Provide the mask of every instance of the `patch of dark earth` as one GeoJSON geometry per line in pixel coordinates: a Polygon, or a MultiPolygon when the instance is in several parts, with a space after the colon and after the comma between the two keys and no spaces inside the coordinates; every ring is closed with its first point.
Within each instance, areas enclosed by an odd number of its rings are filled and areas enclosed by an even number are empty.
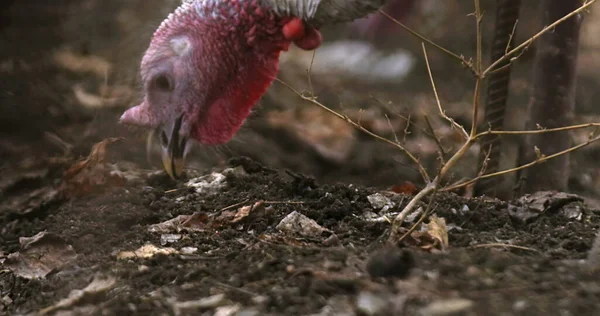
{"type": "MultiPolygon", "coordinates": [[[[373,209],[367,198],[377,190],[349,185],[322,185],[308,177],[264,167],[248,159],[232,159],[230,165],[243,165],[246,175],[227,175],[225,187],[217,194],[201,195],[161,174],[154,174],[142,185],[109,189],[103,193],[67,201],[34,218],[1,218],[1,251],[8,254],[19,250],[18,238],[44,231],[59,235],[79,254],[74,263],[41,279],[27,280],[3,268],[0,280],[4,314],[32,314],[67,297],[72,290],[85,288],[97,274],[115,278],[116,285],[106,294],[81,302],[96,314],[111,315],[212,315],[216,307],[175,308],[176,304],[222,294],[229,305],[236,306],[239,315],[336,315],[346,306],[351,306],[351,314],[370,315],[371,310],[359,306],[385,302],[378,314],[437,315],[436,304],[444,307],[439,315],[452,314],[454,307],[459,315],[593,315],[600,307],[600,272],[583,264],[600,223],[600,217],[595,211],[584,208],[581,218],[571,219],[556,211],[545,214],[528,223],[511,220],[506,202],[464,198],[451,194],[437,194],[434,211],[449,223],[449,249],[444,252],[427,252],[416,247],[388,245],[385,238],[390,226],[387,222],[368,222],[360,215],[373,209]],[[183,238],[170,247],[198,247],[196,255],[156,255],[150,258],[116,259],[119,251],[132,251],[146,244],[161,245],[160,235],[148,231],[149,225],[197,212],[211,213],[243,201],[261,201],[297,202],[268,204],[260,216],[250,217],[240,224],[190,233],[182,232],[183,238]],[[265,239],[260,236],[277,234],[275,226],[288,214],[294,211],[302,213],[337,236],[338,243],[326,244],[322,238],[265,239]],[[524,248],[502,247],[510,243],[524,248]],[[477,247],[484,244],[501,246],[477,247]]],[[[398,195],[394,199],[405,205],[408,197],[398,195]]],[[[75,307],[71,306],[64,315],[77,315],[75,307]]]]}

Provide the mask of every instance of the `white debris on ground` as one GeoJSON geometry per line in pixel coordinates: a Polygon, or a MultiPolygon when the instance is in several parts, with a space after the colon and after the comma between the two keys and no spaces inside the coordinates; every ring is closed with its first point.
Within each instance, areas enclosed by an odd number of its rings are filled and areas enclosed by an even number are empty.
{"type": "Polygon", "coordinates": [[[168,255],[180,253],[174,248],[168,247],[162,248],[155,246],[151,244],[147,244],[134,251],[123,251],[118,253],[117,256],[118,259],[125,259],[146,258],[150,258],[158,254],[168,255]]]}
{"type": "Polygon", "coordinates": [[[390,192],[381,192],[369,195],[367,198],[371,205],[374,211],[364,211],[362,215],[363,219],[370,222],[388,222],[398,214],[397,203],[392,200],[395,194],[396,193],[390,192]]]}
{"type": "Polygon", "coordinates": [[[315,221],[300,213],[296,211],[294,211],[287,215],[276,227],[278,230],[289,233],[295,233],[305,237],[320,237],[323,232],[329,232],[329,230],[321,226],[315,221]]]}
{"type": "Polygon", "coordinates": [[[389,198],[380,193],[374,193],[376,194],[369,195],[367,198],[373,208],[378,211],[385,212],[389,211],[389,210],[394,208],[396,204],[389,198]]]}
{"type": "Polygon", "coordinates": [[[222,173],[214,172],[210,174],[190,179],[185,185],[188,187],[194,188],[196,193],[201,194],[210,195],[215,194],[225,187],[226,183],[226,176],[231,175],[241,176],[246,174],[242,167],[237,167],[235,168],[231,168],[225,169],[222,173]]]}
{"type": "Polygon", "coordinates": [[[182,236],[183,235],[177,234],[162,234],[160,237],[160,242],[161,246],[165,246],[166,244],[173,243],[177,242],[177,241],[181,240],[182,236]]]}

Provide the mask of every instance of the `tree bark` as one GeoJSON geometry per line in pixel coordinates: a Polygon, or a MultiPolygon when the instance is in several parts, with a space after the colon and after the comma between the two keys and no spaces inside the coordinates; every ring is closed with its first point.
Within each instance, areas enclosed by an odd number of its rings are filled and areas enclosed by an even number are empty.
{"type": "MultiPolygon", "coordinates": [[[[527,129],[536,129],[539,125],[543,128],[553,128],[570,125],[574,114],[575,102],[576,67],[578,52],[580,28],[582,20],[582,15],[576,15],[558,26],[541,37],[538,43],[533,73],[533,89],[529,109],[527,129]]],[[[564,155],[524,170],[521,174],[522,181],[521,193],[528,193],[543,190],[567,190],[570,172],[569,167],[569,155],[564,155]]],[[[535,160],[537,156],[534,148],[538,147],[541,154],[548,155],[568,148],[571,144],[571,139],[568,132],[548,133],[527,136],[521,152],[521,164],[535,160]]],[[[581,0],[543,0],[544,25],[548,25],[583,5],[581,0]]]]}
{"type": "MultiPolygon", "coordinates": [[[[503,69],[494,73],[489,77],[486,98],[486,105],[484,109],[485,117],[485,125],[481,129],[502,130],[504,126],[507,99],[509,95],[509,86],[511,71],[510,60],[508,60],[498,65],[498,69],[503,69]]],[[[515,37],[513,33],[519,18],[519,13],[521,5],[521,0],[497,0],[496,16],[494,34],[491,51],[491,60],[494,61],[503,57],[506,51],[513,47],[515,37]]],[[[501,140],[499,135],[490,135],[481,139],[481,148],[479,170],[486,166],[485,173],[491,173],[499,171],[501,150],[502,145],[501,140]],[[489,153],[489,161],[485,160],[489,153]]],[[[497,196],[497,191],[503,177],[492,177],[479,181],[476,187],[476,195],[484,194],[493,197],[497,196]]]]}

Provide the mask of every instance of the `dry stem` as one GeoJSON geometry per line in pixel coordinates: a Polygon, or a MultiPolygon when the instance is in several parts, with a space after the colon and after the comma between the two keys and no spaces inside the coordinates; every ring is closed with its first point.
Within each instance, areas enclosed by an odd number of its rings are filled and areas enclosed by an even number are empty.
{"type": "Polygon", "coordinates": [[[289,85],[280,79],[276,78],[276,80],[292,91],[294,93],[304,100],[318,106],[333,115],[343,120],[359,130],[365,133],[374,138],[389,144],[397,148],[403,152],[417,167],[419,172],[426,184],[430,182],[430,178],[426,170],[417,157],[399,143],[389,140],[367,129],[361,125],[359,123],[355,122],[346,115],[339,113],[325,105],[321,103],[314,97],[310,97],[303,94],[289,85]]]}
{"type": "MultiPolygon", "coordinates": [[[[482,82],[490,72],[496,70],[493,68],[507,58],[529,45],[547,31],[588,7],[597,0],[590,0],[576,10],[548,26],[529,39],[494,62],[484,71],[482,63],[482,33],[481,28],[482,16],[479,0],[474,0],[476,26],[477,30],[477,56],[473,67],[476,77],[473,100],[472,119],[471,129],[465,142],[458,150],[442,167],[438,175],[422,190],[414,196],[394,220],[392,231],[397,233],[405,218],[410,214],[421,199],[438,189],[441,181],[468,150],[480,137],[492,134],[533,134],[564,131],[599,126],[600,123],[590,123],[550,129],[543,129],[532,131],[494,131],[490,130],[477,134],[477,121],[480,93],[482,82]]],[[[513,168],[488,174],[480,174],[474,179],[442,189],[446,191],[469,185],[481,179],[497,176],[527,168],[534,165],[579,149],[600,139],[599,137],[590,138],[587,142],[569,148],[557,153],[547,156],[541,155],[535,161],[513,168]]],[[[430,79],[438,107],[443,116],[446,116],[441,109],[439,98],[429,64],[427,52],[423,43],[423,50],[430,79]]],[[[453,119],[444,117],[454,126],[453,119]]]]}
{"type": "Polygon", "coordinates": [[[510,51],[502,57],[494,62],[482,73],[481,72],[481,77],[485,77],[491,71],[493,71],[496,66],[501,63],[508,58],[521,50],[526,48],[530,45],[541,36],[547,32],[551,30],[558,25],[562,23],[571,17],[583,11],[592,5],[597,0],[587,0],[582,6],[568,14],[564,16],[564,17],[545,27],[539,32],[533,36],[510,51]]]}
{"type": "MultiPolygon", "coordinates": [[[[397,237],[398,231],[404,220],[424,197],[439,190],[448,191],[471,184],[481,179],[498,176],[524,169],[551,159],[574,151],[600,140],[600,136],[590,137],[586,142],[547,156],[541,155],[534,161],[517,167],[497,172],[486,174],[483,167],[477,177],[464,182],[440,189],[441,181],[445,178],[455,165],[478,139],[487,135],[516,135],[535,134],[573,130],[592,127],[600,127],[600,123],[592,123],[575,125],[557,128],[519,131],[501,131],[491,130],[477,133],[477,119],[479,108],[480,91],[484,81],[491,72],[498,71],[497,66],[510,57],[511,62],[519,58],[525,49],[541,36],[566,20],[591,6],[597,0],[588,0],[579,8],[553,23],[545,27],[539,32],[510,51],[507,49],[505,55],[493,62],[484,71],[482,52],[482,36],[481,23],[483,18],[480,5],[480,0],[474,0],[475,11],[473,15],[476,23],[477,35],[476,59],[474,62],[437,44],[403,24],[381,10],[379,12],[422,41],[422,47],[430,81],[440,115],[454,127],[460,131],[465,141],[461,146],[447,161],[441,160],[441,168],[435,178],[431,179],[418,158],[399,143],[396,136],[396,141],[389,140],[372,132],[365,128],[361,124],[353,121],[346,115],[341,114],[321,103],[313,96],[307,96],[301,93],[286,83],[277,79],[285,86],[304,100],[318,106],[348,123],[354,127],[378,140],[385,142],[401,150],[417,167],[426,184],[424,188],[413,197],[393,221],[392,228],[392,241],[397,237]],[[475,75],[476,79],[473,95],[472,118],[472,124],[469,132],[452,118],[445,114],[437,90],[430,65],[425,43],[431,45],[447,55],[457,60],[467,67],[475,75]]],[[[437,139],[441,157],[443,158],[443,148],[437,139]]]]}
{"type": "Polygon", "coordinates": [[[472,61],[466,59],[463,55],[459,55],[435,43],[431,40],[420,34],[394,18],[382,10],[379,10],[380,13],[404,29],[412,35],[429,44],[435,47],[442,52],[455,59],[461,62],[465,66],[469,68],[475,74],[475,69],[473,65],[472,61]]]}

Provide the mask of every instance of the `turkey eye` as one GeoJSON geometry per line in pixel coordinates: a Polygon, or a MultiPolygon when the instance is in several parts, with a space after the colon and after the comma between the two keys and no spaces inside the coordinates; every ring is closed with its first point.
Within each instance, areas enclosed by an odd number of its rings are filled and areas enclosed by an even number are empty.
{"type": "Polygon", "coordinates": [[[154,85],[159,89],[163,91],[170,91],[174,88],[172,82],[169,77],[165,74],[160,74],[154,78],[154,85]]]}

